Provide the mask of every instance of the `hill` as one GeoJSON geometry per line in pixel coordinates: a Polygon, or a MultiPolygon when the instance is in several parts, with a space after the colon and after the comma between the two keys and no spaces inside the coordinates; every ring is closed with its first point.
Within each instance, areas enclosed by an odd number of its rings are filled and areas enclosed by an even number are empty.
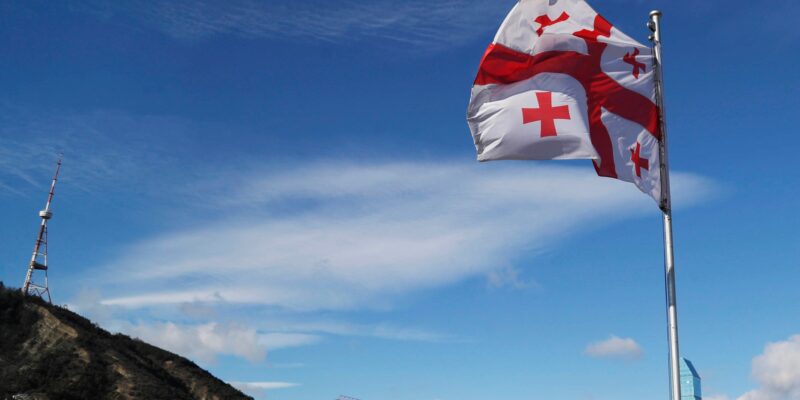
{"type": "Polygon", "coordinates": [[[64,308],[51,305],[37,297],[23,296],[18,289],[5,288],[0,281],[0,399],[49,400],[124,399],[203,399],[214,400],[251,398],[213,376],[187,359],[121,334],[112,334],[100,328],[87,319],[64,308]]]}

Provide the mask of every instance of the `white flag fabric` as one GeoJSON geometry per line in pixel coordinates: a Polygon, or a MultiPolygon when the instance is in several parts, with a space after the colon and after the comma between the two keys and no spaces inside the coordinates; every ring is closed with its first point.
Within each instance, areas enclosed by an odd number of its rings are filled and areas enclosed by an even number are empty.
{"type": "Polygon", "coordinates": [[[509,13],[483,56],[472,90],[467,118],[480,161],[507,160],[592,159],[598,175],[631,182],[660,203],[661,199],[660,187],[658,110],[655,101],[654,60],[651,49],[624,34],[597,13],[584,0],[520,0],[509,13]]]}

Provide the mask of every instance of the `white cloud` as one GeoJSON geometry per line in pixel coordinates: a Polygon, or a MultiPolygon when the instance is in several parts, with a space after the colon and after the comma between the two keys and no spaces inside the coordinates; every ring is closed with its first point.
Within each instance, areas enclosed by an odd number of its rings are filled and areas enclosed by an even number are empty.
{"type": "Polygon", "coordinates": [[[787,340],[767,344],[762,354],[754,358],[752,364],[752,375],[761,387],[744,394],[737,400],[800,400],[800,335],[794,335],[787,340]]]}
{"type": "Polygon", "coordinates": [[[244,358],[252,362],[262,361],[266,355],[266,346],[262,343],[256,330],[231,324],[222,324],[214,322],[197,325],[181,325],[170,322],[149,324],[145,323],[123,325],[121,331],[146,342],[184,356],[207,362],[213,361],[217,355],[232,355],[244,358]]]}
{"type": "MultiPolygon", "coordinates": [[[[253,175],[226,175],[220,178],[226,184],[206,190],[192,188],[230,212],[224,219],[195,227],[159,235],[130,247],[113,263],[101,266],[96,271],[130,271],[123,275],[109,272],[102,280],[119,295],[104,300],[104,304],[137,307],[200,301],[272,305],[301,310],[333,310],[387,307],[393,297],[415,290],[436,287],[491,273],[521,253],[540,250],[554,244],[557,238],[576,229],[585,230],[594,224],[656,211],[655,204],[629,184],[596,177],[590,168],[503,167],[446,163],[404,163],[352,164],[331,162],[277,170],[263,170],[253,175]],[[214,193],[225,194],[213,200],[214,193]]],[[[674,173],[676,204],[707,196],[712,185],[700,177],[674,173]]]]}
{"type": "Polygon", "coordinates": [[[211,322],[199,324],[181,324],[169,322],[139,323],[133,324],[118,319],[104,321],[112,329],[141,339],[149,343],[181,355],[206,362],[213,362],[218,355],[232,355],[254,362],[264,361],[267,351],[312,345],[320,342],[325,335],[350,336],[358,336],[400,341],[412,341],[439,342],[455,340],[452,336],[418,329],[399,327],[387,324],[368,325],[352,324],[337,321],[293,322],[265,320],[259,325],[270,325],[274,329],[270,331],[263,331],[238,324],[211,322]]]}
{"type": "Polygon", "coordinates": [[[613,335],[605,340],[589,344],[583,352],[590,357],[603,358],[617,358],[631,360],[641,358],[643,351],[639,344],[633,338],[621,338],[613,335]]]}
{"type": "Polygon", "coordinates": [[[227,382],[232,386],[252,396],[260,398],[264,397],[267,390],[283,389],[296,387],[301,385],[296,383],[275,381],[271,381],[267,382],[227,382]]]}
{"type": "MultiPolygon", "coordinates": [[[[629,184],[596,177],[591,168],[543,167],[529,164],[481,165],[449,163],[364,163],[321,162],[305,166],[258,170],[255,174],[224,174],[212,183],[197,184],[193,189],[225,212],[217,221],[152,237],[127,249],[114,261],[92,271],[109,271],[102,281],[118,295],[104,300],[104,304],[132,307],[178,304],[196,301],[279,306],[290,310],[334,310],[388,307],[395,297],[415,290],[437,287],[491,273],[520,255],[540,251],[572,231],[644,213],[658,213],[654,203],[629,184]]],[[[706,197],[713,186],[703,178],[687,174],[673,174],[677,206],[706,197]]]]}
{"type": "Polygon", "coordinates": [[[285,315],[277,318],[262,310],[256,314],[228,307],[224,304],[212,304],[205,302],[182,303],[177,306],[155,307],[144,312],[102,303],[96,289],[80,290],[67,306],[72,310],[88,317],[111,331],[124,333],[184,356],[204,362],[213,362],[218,355],[227,354],[254,361],[264,360],[264,352],[316,344],[328,336],[357,336],[399,341],[449,342],[459,340],[451,335],[420,329],[399,326],[387,323],[365,324],[355,324],[333,319],[319,319],[305,313],[300,318],[292,319],[285,315]],[[243,313],[247,315],[249,326],[238,323],[227,322],[223,323],[213,322],[223,316],[241,320],[243,313]],[[184,320],[188,317],[192,323],[166,323],[162,320],[184,320]],[[154,318],[157,322],[142,320],[146,316],[154,318]],[[139,321],[135,323],[127,322],[131,318],[139,321]]]}
{"type": "MultiPolygon", "coordinates": [[[[387,309],[398,296],[486,275],[494,287],[527,287],[532,280],[523,280],[512,261],[524,253],[533,254],[557,243],[574,230],[650,212],[658,213],[653,202],[630,185],[596,177],[590,168],[543,167],[529,164],[481,165],[450,163],[361,163],[321,162],[277,169],[258,168],[251,174],[224,172],[186,185],[204,203],[198,207],[206,221],[146,239],[124,250],[107,265],[90,269],[99,285],[115,297],[98,299],[98,293],[85,293],[75,300],[80,309],[103,317],[112,328],[194,359],[212,362],[217,355],[231,355],[254,361],[263,360],[267,351],[314,344],[329,336],[358,336],[390,340],[440,342],[465,340],[448,334],[386,323],[357,324],[300,311],[387,309]],[[258,315],[253,326],[219,321],[221,316],[235,320],[242,310],[258,315]],[[194,321],[190,324],[147,321],[148,315],[158,321],[194,321]]],[[[675,173],[676,204],[686,204],[706,197],[712,185],[700,177],[675,173]]]]}
{"type": "Polygon", "coordinates": [[[442,0],[434,2],[415,0],[396,2],[385,0],[362,1],[342,0],[334,3],[274,2],[252,2],[244,0],[233,0],[224,2],[175,0],[169,1],[149,1],[117,3],[93,2],[83,8],[103,18],[118,14],[124,14],[178,39],[195,39],[220,34],[230,34],[249,38],[294,37],[329,42],[347,41],[354,42],[366,37],[376,38],[395,44],[402,43],[419,47],[443,47],[480,35],[488,35],[497,25],[508,8],[486,0],[442,0]]]}

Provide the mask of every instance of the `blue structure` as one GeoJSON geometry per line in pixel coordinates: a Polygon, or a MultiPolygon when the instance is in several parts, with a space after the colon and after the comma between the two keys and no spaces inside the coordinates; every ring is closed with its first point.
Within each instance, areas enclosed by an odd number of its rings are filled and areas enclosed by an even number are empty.
{"type": "Polygon", "coordinates": [[[685,358],[681,358],[680,365],[680,376],[681,396],[681,400],[702,400],[701,387],[701,379],[699,375],[691,362],[685,358]]]}

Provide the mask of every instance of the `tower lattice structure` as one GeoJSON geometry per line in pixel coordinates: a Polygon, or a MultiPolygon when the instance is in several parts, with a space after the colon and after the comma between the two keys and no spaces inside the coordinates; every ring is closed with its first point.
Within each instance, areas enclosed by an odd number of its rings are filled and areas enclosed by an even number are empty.
{"type": "Polygon", "coordinates": [[[47,299],[48,302],[52,303],[48,282],[48,262],[47,258],[48,248],[48,230],[47,223],[52,218],[53,214],[50,209],[52,202],[59,172],[61,167],[61,159],[58,159],[57,166],[52,181],[45,208],[38,213],[41,222],[30,263],[29,264],[22,292],[28,295],[36,295],[47,299]],[[36,271],[41,271],[42,281],[34,280],[34,275],[36,271]]]}

